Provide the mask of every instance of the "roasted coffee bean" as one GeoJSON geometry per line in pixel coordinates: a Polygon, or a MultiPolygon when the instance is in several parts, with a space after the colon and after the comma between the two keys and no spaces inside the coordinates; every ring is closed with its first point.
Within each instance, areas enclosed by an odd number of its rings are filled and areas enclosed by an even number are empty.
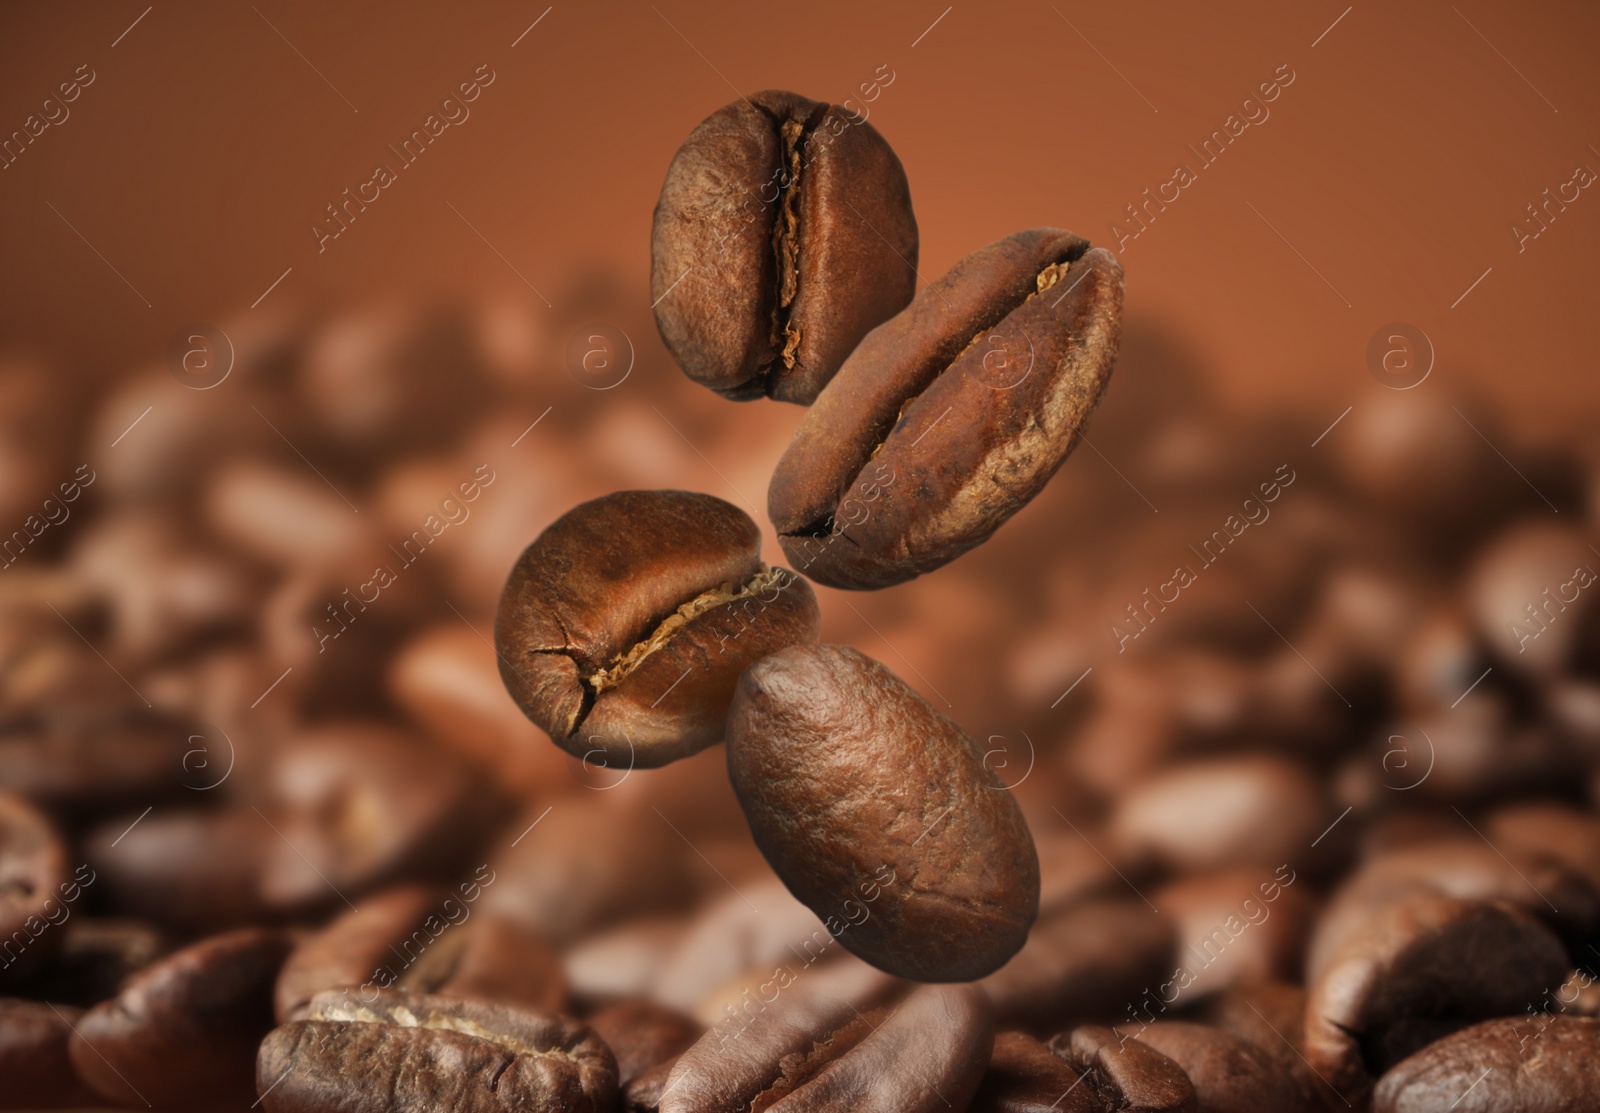
{"type": "Polygon", "coordinates": [[[1194,1113],[1197,1109],[1195,1088],[1179,1065],[1155,1049],[1103,1026],[1089,1025],[1053,1037],[1046,1045],[1085,1078],[1085,1085],[1096,1093],[1103,1109],[1129,1113],[1194,1113]]]}
{"type": "Polygon", "coordinates": [[[1296,978],[1301,971],[1305,942],[1316,912],[1316,902],[1305,883],[1284,885],[1285,876],[1292,881],[1294,873],[1276,874],[1263,870],[1248,868],[1195,876],[1160,889],[1150,896],[1153,903],[1177,923],[1181,955],[1196,959],[1187,965],[1192,977],[1184,980],[1184,995],[1197,999],[1235,984],[1246,984],[1273,978],[1296,978]]]}
{"type": "Polygon", "coordinates": [[[271,987],[291,943],[283,932],[251,928],[209,938],[164,958],[134,977],[118,996],[86,1012],[68,1046],[77,1075],[102,1098],[123,1105],[178,1105],[205,1100],[249,1099],[257,1044],[271,1028],[271,987]]]}
{"type": "Polygon", "coordinates": [[[6,1083],[0,1091],[0,1109],[49,1108],[92,1105],[97,1099],[77,1080],[67,1050],[73,1026],[79,1022],[82,1010],[69,1006],[0,997],[0,1078],[6,1083]]]}
{"type": "Polygon", "coordinates": [[[815,641],[821,621],[810,586],[786,570],[760,561],[760,531],[743,511],[713,496],[679,491],[618,492],[578,506],[543,532],[523,553],[506,584],[494,627],[502,680],[525,714],[571,754],[608,769],[652,768],[701,750],[722,740],[724,719],[736,679],[747,664],[787,644],[815,641]]]}
{"type": "Polygon", "coordinates": [[[816,914],[844,947],[891,974],[923,981],[971,980],[996,970],[1020,948],[1037,913],[1040,882],[1036,852],[1020,809],[969,736],[880,663],[847,646],[794,646],[760,660],[743,672],[728,717],[728,768],[757,844],[789,889],[816,914]]]}
{"type": "Polygon", "coordinates": [[[1074,1067],[1035,1038],[1020,1032],[1003,1032],[996,1035],[991,1058],[968,1113],[1101,1113],[1100,1095],[1091,1087],[1082,1085],[1083,1078],[1074,1067]]]}
{"type": "Polygon", "coordinates": [[[499,1003],[380,990],[371,1001],[353,1002],[340,992],[314,998],[308,1019],[279,1026],[260,1043],[255,1080],[266,1113],[321,1113],[332,1108],[351,1113],[427,1113],[444,1108],[467,1113],[500,1113],[512,1109],[535,1113],[610,1113],[617,1094],[616,1062],[603,1041],[585,1025],[573,1020],[499,1003]]]}
{"type": "Polygon", "coordinates": [[[1587,878],[1596,893],[1600,895],[1600,815],[1552,801],[1514,805],[1497,810],[1488,819],[1486,834],[1495,847],[1516,849],[1530,855],[1540,855],[1560,861],[1587,878]]]}
{"type": "Polygon", "coordinates": [[[83,848],[91,865],[104,879],[104,889],[120,914],[136,916],[189,932],[216,931],[263,919],[266,911],[260,893],[262,868],[270,843],[277,838],[260,816],[247,809],[215,811],[157,811],[135,822],[138,814],[118,816],[90,833],[83,848]]]}
{"type": "Polygon", "coordinates": [[[62,938],[45,968],[27,981],[24,989],[33,998],[86,1009],[118,994],[129,979],[169,950],[168,940],[155,925],[132,919],[91,919],[77,913],[61,925],[62,938]]]}
{"type": "Polygon", "coordinates": [[[1342,944],[1309,992],[1304,1038],[1306,1059],[1348,1102],[1367,1101],[1374,1080],[1392,1065],[1441,1036],[1484,1019],[1522,1012],[1567,976],[1567,955],[1560,941],[1532,916],[1508,905],[1423,894],[1385,908],[1342,944]]]}
{"type": "Polygon", "coordinates": [[[978,983],[994,1004],[999,1021],[1047,1034],[1068,1025],[1095,1020],[1123,1020],[1134,1014],[1164,1006],[1160,997],[1184,979],[1175,970],[1176,932],[1172,921],[1135,897],[1090,899],[1068,905],[1037,923],[1022,949],[1008,963],[978,983]]]}
{"type": "Polygon", "coordinates": [[[1122,271],[1113,254],[1063,230],[1040,228],[1014,234],[972,254],[923,291],[909,307],[868,335],[805,416],[771,479],[768,514],[793,565],[803,574],[830,586],[867,590],[899,583],[941,566],[980,543],[1038,493],[1068,455],[1109,380],[1117,346],[1123,290],[1122,271]]]}
{"type": "Polygon", "coordinates": [[[342,989],[357,1005],[369,998],[376,987],[391,987],[408,992],[501,1001],[543,1012],[560,1012],[568,1000],[559,958],[547,942],[531,928],[475,907],[487,870],[461,885],[459,893],[410,886],[370,897],[319,932],[300,942],[283,966],[275,988],[275,1009],[278,1022],[304,1019],[315,994],[342,989]]]}
{"type": "Polygon", "coordinates": [[[649,1001],[629,1001],[610,1007],[588,1018],[587,1024],[608,1044],[616,1059],[619,1085],[625,1088],[636,1078],[665,1062],[674,1059],[699,1039],[705,1030],[705,1026],[680,1012],[649,1001]]]}
{"type": "Polygon", "coordinates": [[[1537,521],[1513,526],[1482,549],[1466,575],[1466,602],[1481,636],[1501,661],[1513,668],[1534,675],[1552,675],[1576,666],[1600,664],[1600,590],[1595,590],[1600,564],[1594,552],[1595,536],[1582,528],[1537,521]]]}
{"type": "Polygon", "coordinates": [[[0,736],[0,786],[55,812],[96,812],[137,801],[144,807],[152,800],[185,794],[184,781],[192,779],[182,764],[190,731],[177,723],[148,715],[54,716],[0,736]]]}
{"type": "Polygon", "coordinates": [[[1432,1113],[1437,1110],[1465,1113],[1570,1113],[1593,1108],[1600,1081],[1600,1020],[1564,1016],[1510,1016],[1481,1023],[1438,1040],[1395,1066],[1380,1079],[1373,1097],[1373,1113],[1432,1113]]]}
{"type": "Polygon", "coordinates": [[[905,174],[897,157],[863,115],[781,90],[754,93],[717,111],[693,131],[669,167],[652,223],[651,294],[662,339],[689,377],[732,399],[767,397],[810,404],[867,332],[906,306],[915,290],[918,236],[905,174]]]}
{"type": "Polygon", "coordinates": [[[1213,1027],[1187,1022],[1163,1020],[1152,1024],[1119,1026],[1119,1033],[1136,1037],[1138,1042],[1167,1056],[1185,1072],[1196,1093],[1198,1113],[1314,1113],[1316,1107],[1308,1103],[1293,1079],[1271,1058],[1244,1039],[1213,1027]]]}
{"type": "Polygon", "coordinates": [[[0,792],[0,980],[0,986],[14,983],[18,974],[39,965],[60,941],[59,923],[71,914],[70,901],[63,903],[69,892],[75,897],[80,888],[69,876],[66,847],[44,815],[15,793],[0,792]]]}
{"type": "Polygon", "coordinates": [[[857,1010],[848,1000],[808,995],[799,987],[755,1015],[712,1028],[677,1060],[660,1105],[660,1113],[728,1113],[755,1108],[933,1113],[963,1108],[975,1092],[989,1059],[993,1041],[993,1020],[984,996],[971,986],[929,986],[920,988],[886,1016],[857,1010]]]}
{"type": "Polygon", "coordinates": [[[1200,1014],[1206,1023],[1246,1041],[1295,1083],[1303,1108],[1320,1109],[1339,1098],[1328,1082],[1316,1074],[1304,1058],[1303,1050],[1307,992],[1298,985],[1268,981],[1230,988],[1208,1001],[1200,1014]]]}

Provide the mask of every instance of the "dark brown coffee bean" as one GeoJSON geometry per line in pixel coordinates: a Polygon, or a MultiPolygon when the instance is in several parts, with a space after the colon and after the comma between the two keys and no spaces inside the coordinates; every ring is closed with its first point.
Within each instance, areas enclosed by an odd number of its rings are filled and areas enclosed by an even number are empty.
{"type": "Polygon", "coordinates": [[[461,859],[505,814],[505,804],[462,761],[410,734],[375,721],[348,720],[325,723],[283,740],[274,750],[269,783],[275,799],[263,813],[276,831],[268,842],[262,893],[271,909],[294,912],[333,907],[399,875],[471,873],[461,859]]]}
{"type": "Polygon", "coordinates": [[[38,966],[61,941],[59,924],[72,914],[71,902],[65,899],[69,891],[75,896],[80,887],[70,879],[66,848],[47,818],[18,794],[0,791],[0,985],[14,985],[18,975],[38,966]]]}
{"type": "Polygon", "coordinates": [[[1179,1065],[1153,1048],[1106,1027],[1090,1025],[1053,1037],[1046,1045],[1085,1078],[1085,1085],[1093,1089],[1101,1101],[1101,1108],[1132,1113],[1194,1113],[1197,1109],[1195,1088],[1179,1065]]]}
{"type": "Polygon", "coordinates": [[[261,1043],[256,1066],[256,1084],[266,1113],[322,1113],[330,1108],[353,1113],[425,1113],[444,1108],[470,1113],[502,1113],[510,1108],[535,1113],[609,1113],[616,1098],[616,1062],[603,1041],[586,1026],[574,1020],[500,1003],[380,990],[371,1001],[356,1002],[336,991],[313,999],[308,1018],[275,1028],[261,1043]]]}
{"type": "Polygon", "coordinates": [[[1537,1015],[1508,1017],[1487,1021],[1440,1039],[1395,1066],[1379,1080],[1373,1099],[1373,1113],[1427,1113],[1446,1109],[1463,1113],[1570,1113],[1593,1108],[1600,1081],[1600,1020],[1573,1017],[1537,1015]]]}
{"type": "Polygon", "coordinates": [[[274,833],[252,809],[219,811],[156,811],[139,820],[137,813],[119,816],[88,834],[84,849],[89,862],[104,879],[104,887],[118,913],[148,919],[188,932],[211,932],[263,919],[266,910],[260,894],[262,867],[274,833]]]}
{"type": "Polygon", "coordinates": [[[1307,992],[1301,986],[1280,982],[1260,982],[1226,990],[1209,1001],[1201,1014],[1206,1022],[1247,1042],[1294,1081],[1304,1107],[1313,1109],[1324,1108],[1331,1102],[1343,1104],[1328,1082],[1312,1071],[1303,1054],[1307,992]]]}
{"type": "Polygon", "coordinates": [[[1094,1019],[1118,1021],[1164,1009],[1161,993],[1183,979],[1175,975],[1176,932],[1172,922],[1135,897],[1090,899],[1066,906],[1037,923],[1024,946],[1008,963],[979,983],[994,1004],[999,1021],[1046,1033],[1094,1019]]]}
{"type": "Polygon", "coordinates": [[[673,1009],[647,1001],[629,1001],[612,1006],[588,1018],[587,1023],[610,1047],[617,1062],[619,1085],[625,1088],[635,1079],[663,1063],[674,1059],[699,1039],[706,1029],[701,1023],[673,1009]]]}
{"type": "Polygon", "coordinates": [[[1157,864],[1186,872],[1249,864],[1269,872],[1281,866],[1279,884],[1294,874],[1284,863],[1303,862],[1312,842],[1332,817],[1326,798],[1304,766],[1292,760],[1264,755],[1217,758],[1168,768],[1130,790],[1119,800],[1111,825],[1112,842],[1134,863],[1157,864]]]}
{"type": "Polygon", "coordinates": [[[1530,855],[1537,855],[1557,860],[1586,877],[1596,892],[1600,895],[1600,814],[1551,801],[1502,807],[1487,818],[1486,833],[1492,843],[1503,850],[1514,849],[1530,855]]]}
{"type": "Polygon", "coordinates": [[[118,997],[94,1007],[82,1017],[68,1049],[79,1077],[101,1097],[121,1105],[174,1105],[215,1099],[249,1099],[257,1044],[271,1028],[271,987],[291,943],[287,934],[259,929],[244,929],[198,942],[157,962],[132,979],[118,997]]]}
{"type": "Polygon", "coordinates": [[[990,1063],[969,1109],[970,1113],[1100,1113],[1104,1108],[1096,1091],[1073,1066],[1034,1037],[1018,1032],[1002,1032],[996,1036],[990,1063]]]}
{"type": "Polygon", "coordinates": [[[993,1041],[993,1019],[983,995],[971,986],[926,986],[919,989],[886,1016],[860,1012],[847,1000],[803,995],[800,989],[741,1024],[715,1026],[677,1060],[660,1105],[661,1113],[736,1113],[756,1106],[809,1111],[838,1110],[926,1113],[963,1108],[974,1093],[989,1059],[993,1041]]]}
{"type": "Polygon", "coordinates": [[[492,874],[485,869],[455,892],[410,886],[363,899],[359,909],[347,912],[321,931],[301,941],[285,963],[275,988],[275,1009],[278,1022],[305,1019],[312,997],[325,991],[344,990],[354,1003],[364,1002],[379,988],[391,987],[411,993],[501,1001],[543,1012],[561,1012],[568,996],[557,954],[534,930],[474,905],[492,874]]]}
{"type": "Polygon", "coordinates": [[[525,550],[506,583],[495,624],[502,680],[525,714],[571,754],[608,769],[652,768],[720,742],[733,685],[747,664],[785,645],[815,640],[821,621],[810,586],[785,569],[768,567],[760,560],[760,531],[743,511],[713,496],[680,491],[628,491],[584,503],[560,518],[525,550]]]}
{"type": "Polygon", "coordinates": [[[1119,1033],[1136,1037],[1138,1042],[1167,1056],[1182,1069],[1195,1089],[1198,1113],[1312,1113],[1317,1107],[1308,1103],[1293,1079],[1271,1058],[1244,1039],[1216,1028],[1188,1022],[1163,1020],[1152,1024],[1119,1026],[1119,1033]]]}
{"type": "Polygon", "coordinates": [[[864,340],[799,425],[770,482],[767,510],[785,551],[800,573],[837,588],[872,589],[899,583],[939,567],[985,540],[1041,489],[1069,454],[1108,382],[1117,346],[1123,290],[1122,271],[1113,254],[1061,229],[1040,228],[1015,234],[970,255],[864,340]]]}
{"type": "Polygon", "coordinates": [[[996,970],[1020,948],[1037,913],[1039,889],[1038,859],[1022,812],[968,735],[882,665],[848,646],[792,646],[753,664],[741,676],[728,717],[728,770],[758,846],[791,891],[815,913],[844,947],[891,974],[923,981],[971,980],[996,970]]]}
{"type": "Polygon", "coordinates": [[[689,377],[730,398],[741,400],[763,396],[805,404],[812,402],[867,331],[905,307],[915,290],[918,237],[906,178],[898,158],[863,115],[787,92],[768,89],[721,108],[693,131],[668,169],[653,219],[651,294],[662,339],[689,377]]]}
{"type": "Polygon", "coordinates": [[[181,725],[145,714],[136,716],[85,717],[54,715],[0,736],[0,786],[55,812],[96,812],[137,802],[141,808],[152,800],[187,794],[184,782],[193,779],[183,766],[184,755],[193,748],[187,742],[190,731],[181,725]]]}
{"type": "Polygon", "coordinates": [[[62,939],[46,967],[26,983],[27,994],[38,999],[87,1008],[117,995],[129,979],[169,950],[167,939],[155,925],[132,919],[90,919],[79,913],[61,926],[62,939]]]}
{"type": "Polygon", "coordinates": [[[1565,978],[1569,963],[1562,943],[1536,919],[1508,905],[1423,894],[1384,909],[1343,943],[1310,991],[1306,1009],[1305,1054],[1308,1061],[1348,1102],[1367,1101],[1374,1080],[1392,1065],[1441,1036],[1486,1018],[1522,1012],[1565,978]]]}
{"type": "Polygon", "coordinates": [[[6,1083],[0,1091],[0,1109],[52,1108],[93,1105],[97,1100],[78,1080],[67,1051],[73,1025],[79,1022],[82,1010],[68,1006],[0,997],[0,1078],[6,1083]]]}

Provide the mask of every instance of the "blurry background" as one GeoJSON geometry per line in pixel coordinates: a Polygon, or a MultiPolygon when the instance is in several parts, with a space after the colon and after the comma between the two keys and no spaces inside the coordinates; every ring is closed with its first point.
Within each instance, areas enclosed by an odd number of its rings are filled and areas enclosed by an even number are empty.
{"type": "MultiPolygon", "coordinates": [[[[876,656],[978,737],[1027,810],[1044,853],[1117,863],[1134,884],[1293,859],[1325,882],[1400,805],[1463,834],[1451,812],[1536,794],[1584,804],[1600,752],[1595,352],[1600,321],[1592,311],[1600,108],[1591,71],[1600,11],[1589,5],[1094,4],[808,4],[789,13],[743,5],[268,3],[7,8],[0,15],[0,199],[0,782],[44,807],[110,882],[91,891],[95,913],[143,917],[174,937],[261,917],[313,922],[397,878],[458,879],[488,855],[524,888],[500,898],[563,945],[601,927],[752,887],[762,873],[715,751],[657,773],[584,768],[560,754],[502,693],[489,640],[499,586],[520,549],[573,504],[619,488],[681,486],[728,498],[765,525],[765,485],[801,411],[776,403],[731,404],[687,382],[660,346],[647,297],[649,217],[670,156],[695,124],[740,92],[775,86],[862,105],[906,165],[921,232],[924,282],[973,249],[1025,226],[1061,224],[1119,251],[1129,279],[1122,359],[1088,439],[1044,493],[983,548],[919,581],[865,596],[820,589],[825,635],[876,656]],[[329,215],[431,114],[454,121],[342,229],[329,215]],[[1211,761],[1218,782],[1151,783],[1177,758],[1211,761]],[[1143,207],[1181,163],[1196,176],[1174,199],[1143,207]],[[1219,128],[1238,133],[1213,166],[1197,150],[1219,128]],[[1197,792],[1191,813],[1161,794],[1197,792]],[[476,99],[440,107],[472,81],[476,99]]],[[[689,929],[676,918],[638,936],[644,982],[689,929]]],[[[686,1006],[758,957],[742,951],[668,998],[686,1006]]],[[[1291,932],[1262,968],[1293,977],[1301,946],[1291,932]]]]}

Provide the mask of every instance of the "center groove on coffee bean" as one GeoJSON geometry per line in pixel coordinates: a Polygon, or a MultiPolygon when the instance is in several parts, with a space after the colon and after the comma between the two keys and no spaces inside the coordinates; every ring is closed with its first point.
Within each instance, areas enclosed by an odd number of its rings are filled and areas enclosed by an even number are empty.
{"type": "Polygon", "coordinates": [[[803,121],[792,117],[780,121],[770,110],[762,109],[777,127],[782,147],[781,166],[785,176],[780,188],[778,215],[773,227],[772,238],[777,280],[776,296],[771,312],[771,347],[779,354],[760,371],[762,378],[770,377],[780,362],[786,370],[793,368],[801,334],[790,316],[790,309],[798,293],[800,260],[799,213],[801,178],[808,138],[827,110],[827,104],[818,104],[803,121]]]}

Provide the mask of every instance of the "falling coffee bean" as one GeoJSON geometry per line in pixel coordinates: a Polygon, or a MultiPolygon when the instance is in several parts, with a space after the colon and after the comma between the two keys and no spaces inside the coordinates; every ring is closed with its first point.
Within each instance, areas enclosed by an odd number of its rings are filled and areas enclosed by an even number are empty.
{"type": "Polygon", "coordinates": [[[848,646],[790,646],[750,666],[740,679],[728,717],[728,768],[756,843],[790,890],[816,914],[844,947],[889,973],[919,981],[965,981],[995,971],[1021,947],[1039,907],[1039,862],[1022,812],[969,736],[881,664],[848,646]]]}
{"type": "Polygon", "coordinates": [[[1113,255],[1064,230],[1041,228],[1015,234],[965,257],[899,314],[868,335],[800,423],[770,482],[767,512],[795,569],[821,583],[840,588],[874,589],[902,582],[941,566],[984,541],[1037,494],[1069,454],[1109,380],[1118,342],[1123,291],[1122,269],[1113,255]]]}
{"type": "Polygon", "coordinates": [[[181,1105],[205,1099],[249,1099],[256,1045],[272,1026],[271,987],[291,943],[286,933],[249,927],[200,941],[157,962],[132,979],[119,996],[94,1007],[82,1017],[68,1048],[78,1076],[101,1097],[122,1105],[181,1105]]]}
{"type": "Polygon", "coordinates": [[[443,1108],[465,1113],[500,1113],[513,1109],[531,1113],[610,1113],[617,1094],[615,1057],[596,1034],[578,1021],[498,1003],[380,990],[368,1002],[354,1002],[338,991],[313,998],[307,1019],[275,1028],[260,1044],[255,1081],[266,1113],[429,1113],[443,1108]]]}
{"type": "Polygon", "coordinates": [[[651,294],[662,339],[689,377],[729,398],[744,400],[764,396],[804,404],[812,402],[867,332],[908,304],[915,289],[918,239],[907,182],[898,158],[864,116],[788,92],[768,90],[740,99],[715,113],[696,128],[672,161],[655,212],[652,236],[651,294]]]}
{"type": "Polygon", "coordinates": [[[503,591],[494,628],[503,682],[525,714],[569,752],[589,763],[619,770],[657,767],[719,742],[734,683],[747,664],[785,645],[816,640],[820,619],[811,587],[786,569],[769,567],[760,560],[760,532],[747,514],[710,495],[665,490],[619,492],[580,505],[551,525],[522,553],[503,591]]]}

